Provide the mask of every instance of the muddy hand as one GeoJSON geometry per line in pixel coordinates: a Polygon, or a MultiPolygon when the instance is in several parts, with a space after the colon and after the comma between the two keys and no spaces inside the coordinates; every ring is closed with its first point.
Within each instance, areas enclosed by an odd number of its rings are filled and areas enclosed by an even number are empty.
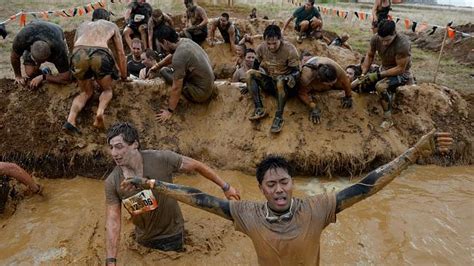
{"type": "Polygon", "coordinates": [[[18,84],[24,86],[26,85],[26,79],[28,78],[23,77],[19,76],[21,77],[15,77],[15,84],[18,84]]]}
{"type": "Polygon", "coordinates": [[[318,108],[314,108],[310,113],[310,114],[309,118],[311,122],[315,124],[319,124],[320,123],[320,119],[321,113],[319,109],[318,108]]]}
{"type": "Polygon", "coordinates": [[[172,114],[172,113],[167,110],[162,109],[161,112],[156,115],[156,119],[160,122],[165,122],[171,118],[172,114]]]}
{"type": "Polygon", "coordinates": [[[40,76],[37,76],[31,80],[29,85],[31,89],[35,89],[39,87],[41,84],[43,80],[43,76],[42,75],[38,75],[40,76]]]}
{"type": "Polygon", "coordinates": [[[137,189],[149,189],[150,187],[147,181],[149,180],[144,178],[134,176],[136,177],[126,178],[125,181],[124,179],[120,185],[121,189],[127,191],[131,191],[137,189]]]}
{"type": "Polygon", "coordinates": [[[351,108],[352,106],[352,97],[350,96],[345,96],[341,98],[342,107],[345,108],[351,108]]]}
{"type": "Polygon", "coordinates": [[[229,190],[225,192],[224,193],[227,199],[230,200],[240,200],[240,194],[234,187],[230,186],[229,190]]]}
{"type": "Polygon", "coordinates": [[[449,152],[452,148],[453,142],[454,144],[454,140],[452,137],[451,133],[447,132],[436,132],[435,135],[435,141],[437,149],[437,151],[441,154],[445,154],[449,152]]]}

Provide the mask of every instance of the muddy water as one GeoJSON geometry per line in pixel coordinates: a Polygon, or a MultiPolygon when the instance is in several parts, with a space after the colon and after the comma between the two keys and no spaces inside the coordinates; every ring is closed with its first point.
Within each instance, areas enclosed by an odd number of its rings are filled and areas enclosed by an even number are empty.
{"type": "MultiPolygon", "coordinates": [[[[337,223],[329,226],[322,235],[321,264],[431,264],[469,265],[473,261],[474,210],[474,167],[459,167],[443,168],[435,166],[414,166],[407,170],[380,193],[339,214],[337,223]]],[[[103,182],[84,178],[78,178],[71,180],[42,180],[47,190],[47,197],[42,199],[36,195],[20,203],[14,215],[9,218],[0,219],[0,264],[38,265],[71,263],[80,264],[100,264],[105,256],[104,231],[104,203],[103,182]]],[[[234,231],[231,223],[221,218],[182,204],[187,232],[185,253],[163,252],[153,251],[135,244],[131,237],[132,224],[123,217],[119,261],[124,264],[143,264],[147,265],[164,264],[197,265],[208,264],[256,264],[256,257],[251,241],[246,237],[234,231]]],[[[296,196],[301,197],[327,190],[343,188],[351,183],[344,178],[334,178],[330,180],[309,178],[296,178],[296,196]]],[[[234,171],[224,171],[220,174],[237,187],[245,199],[262,200],[254,178],[234,171]]],[[[202,178],[195,176],[178,176],[176,182],[197,187],[215,195],[222,196],[218,188],[202,178]]]]}

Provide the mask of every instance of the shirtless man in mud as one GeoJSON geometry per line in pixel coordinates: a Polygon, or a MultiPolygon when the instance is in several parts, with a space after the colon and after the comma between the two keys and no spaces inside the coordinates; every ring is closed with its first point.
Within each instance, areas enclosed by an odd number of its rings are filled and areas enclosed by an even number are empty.
{"type": "Polygon", "coordinates": [[[4,213],[6,203],[10,192],[9,178],[13,178],[28,187],[33,193],[37,194],[42,195],[43,187],[36,183],[30,175],[21,167],[14,163],[4,162],[0,162],[0,214],[4,213]]]}
{"type": "Polygon", "coordinates": [[[322,92],[332,90],[344,90],[345,96],[341,100],[343,108],[352,108],[351,83],[346,73],[338,63],[327,57],[311,57],[303,66],[298,88],[298,96],[310,109],[310,114],[309,119],[314,123],[320,123],[321,112],[316,103],[315,98],[310,92],[322,92]]]}
{"type": "Polygon", "coordinates": [[[248,118],[251,120],[258,120],[264,118],[267,114],[263,106],[261,95],[262,90],[275,94],[277,98],[277,110],[270,131],[273,133],[280,133],[284,122],[283,117],[284,107],[288,98],[297,93],[296,82],[300,76],[299,59],[298,52],[294,45],[289,42],[282,39],[281,30],[277,25],[268,25],[264,31],[264,42],[259,45],[256,50],[256,57],[253,68],[247,72],[247,87],[251,93],[253,98],[255,109],[253,115],[248,118]],[[261,66],[265,73],[259,70],[261,66]]]}
{"type": "Polygon", "coordinates": [[[186,38],[180,38],[174,29],[163,25],[157,33],[157,37],[162,47],[169,55],[152,67],[150,71],[160,70],[160,74],[168,84],[172,84],[167,108],[161,110],[157,116],[158,122],[164,122],[171,118],[173,113],[176,109],[182,94],[188,100],[195,103],[204,103],[209,101],[214,91],[214,75],[209,58],[205,51],[197,44],[191,40],[186,38]],[[163,67],[171,64],[173,67],[163,67]]]}
{"type": "Polygon", "coordinates": [[[69,68],[68,53],[68,49],[63,31],[58,25],[49,22],[39,21],[35,21],[28,24],[18,32],[14,39],[10,58],[12,67],[15,75],[15,83],[25,86],[28,79],[32,79],[28,85],[32,88],[38,88],[44,81],[61,84],[66,84],[70,82],[71,78],[69,68]],[[54,64],[60,74],[52,75],[51,70],[47,67],[40,68],[41,64],[45,62],[49,62],[54,64]],[[22,76],[20,58],[23,57],[23,64],[25,68],[26,77],[22,76]]]}
{"type": "Polygon", "coordinates": [[[193,0],[183,0],[186,8],[186,13],[187,25],[180,34],[181,37],[185,37],[191,39],[195,42],[200,45],[206,40],[208,33],[208,27],[207,29],[208,19],[207,14],[205,10],[201,7],[193,3],[193,0]]]}
{"type": "Polygon", "coordinates": [[[323,23],[322,18],[318,10],[314,5],[315,1],[313,0],[307,0],[303,6],[297,8],[292,15],[285,23],[282,31],[284,32],[292,20],[293,21],[296,17],[295,25],[295,29],[298,33],[297,42],[301,43],[303,40],[303,38],[312,34],[314,37],[319,39],[322,38],[322,31],[321,33],[323,23]]]}
{"type": "Polygon", "coordinates": [[[421,138],[419,142],[391,162],[380,167],[369,173],[357,183],[338,191],[333,191],[301,199],[292,197],[293,189],[293,182],[291,174],[291,166],[283,157],[271,156],[264,159],[257,167],[256,175],[260,190],[267,200],[266,202],[239,201],[229,201],[209,195],[195,188],[148,179],[136,178],[125,180],[122,184],[123,189],[150,189],[160,195],[167,195],[189,205],[199,208],[220,216],[233,222],[236,230],[246,234],[253,242],[260,265],[319,265],[320,256],[320,236],[325,227],[331,223],[336,222],[336,215],[342,211],[378,192],[395,178],[405,169],[422,156],[429,156],[437,152],[448,152],[453,141],[449,133],[436,133],[434,130],[421,138]]]}
{"type": "Polygon", "coordinates": [[[105,110],[113,96],[112,87],[112,81],[118,78],[116,67],[116,63],[119,69],[122,81],[128,81],[127,76],[126,60],[122,40],[118,26],[116,24],[109,21],[110,13],[104,9],[95,9],[92,16],[92,21],[82,23],[76,31],[73,52],[71,58],[71,72],[78,81],[81,92],[73,101],[69,115],[62,129],[72,133],[80,134],[80,130],[77,128],[76,119],[79,113],[93,94],[94,80],[100,87],[102,91],[99,100],[99,104],[93,126],[100,129],[104,129],[104,114],[105,110]],[[111,41],[115,58],[108,46],[108,41],[111,41]]]}
{"type": "Polygon", "coordinates": [[[363,86],[367,86],[375,84],[375,89],[380,96],[380,100],[384,113],[384,120],[380,127],[386,129],[390,127],[394,124],[391,116],[393,99],[397,88],[404,85],[409,85],[414,83],[413,77],[410,71],[411,63],[411,45],[410,41],[406,35],[397,33],[395,22],[390,20],[384,20],[379,23],[378,32],[371,38],[370,47],[367,53],[364,61],[362,65],[362,74],[357,83],[363,86]],[[368,72],[373,62],[377,52],[381,60],[381,64],[379,72],[369,73],[368,72]]]}
{"type": "Polygon", "coordinates": [[[179,172],[196,172],[218,185],[223,191],[227,199],[240,200],[239,192],[226,182],[209,167],[201,162],[168,150],[141,150],[139,136],[137,131],[130,123],[117,123],[110,128],[107,134],[107,142],[116,166],[105,182],[106,206],[106,265],[116,265],[119,246],[121,223],[121,202],[131,215],[131,220],[135,226],[135,233],[136,241],[144,246],[165,251],[182,251],[184,247],[183,239],[184,225],[182,213],[176,200],[161,193],[138,189],[124,190],[120,187],[122,182],[131,178],[151,178],[169,183],[173,182],[172,175],[179,172]]]}
{"type": "Polygon", "coordinates": [[[147,45],[148,41],[147,34],[148,22],[152,14],[152,9],[151,5],[144,0],[135,0],[130,3],[127,8],[124,15],[124,19],[127,24],[124,29],[123,34],[125,40],[130,50],[132,50],[132,35],[137,35],[142,42],[144,49],[147,49],[147,45]]]}
{"type": "Polygon", "coordinates": [[[211,47],[217,41],[215,37],[215,33],[216,29],[218,29],[225,42],[230,44],[231,53],[235,53],[236,49],[236,44],[239,44],[240,40],[240,32],[236,25],[230,21],[229,13],[222,13],[220,17],[216,19],[211,23],[210,37],[210,41],[211,47]]]}

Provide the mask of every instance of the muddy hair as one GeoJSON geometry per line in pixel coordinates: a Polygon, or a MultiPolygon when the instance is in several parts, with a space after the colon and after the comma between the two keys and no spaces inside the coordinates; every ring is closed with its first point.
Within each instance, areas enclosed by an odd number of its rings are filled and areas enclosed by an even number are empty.
{"type": "Polygon", "coordinates": [[[282,38],[281,31],[280,27],[276,25],[272,24],[266,27],[263,34],[264,40],[268,39],[269,38],[275,38],[280,39],[282,38]]]}
{"type": "Polygon", "coordinates": [[[317,72],[321,82],[331,82],[337,79],[337,73],[336,69],[333,65],[327,64],[322,64],[318,66],[317,72]]]}
{"type": "Polygon", "coordinates": [[[145,50],[145,53],[144,51],[146,57],[154,60],[159,61],[160,59],[159,53],[158,52],[153,50],[149,48],[145,50]]]}
{"type": "Polygon", "coordinates": [[[46,61],[50,56],[51,54],[51,50],[47,42],[39,40],[33,43],[31,47],[31,54],[35,60],[42,62],[46,61]]]}
{"type": "Polygon", "coordinates": [[[346,71],[348,69],[353,69],[354,71],[354,77],[356,78],[360,77],[362,73],[362,69],[360,64],[356,65],[349,65],[346,67],[346,71]]]}
{"type": "Polygon", "coordinates": [[[110,12],[102,8],[97,8],[99,9],[95,9],[92,15],[92,21],[97,21],[95,20],[103,19],[109,21],[110,19],[110,12]]]}
{"type": "Polygon", "coordinates": [[[110,144],[110,140],[115,137],[121,135],[122,135],[123,139],[126,143],[130,145],[134,143],[135,141],[138,143],[138,147],[140,150],[140,144],[139,135],[137,130],[131,123],[125,122],[119,122],[117,123],[116,123],[110,127],[107,133],[107,143],[110,144]]]}
{"type": "Polygon", "coordinates": [[[378,26],[377,34],[381,37],[386,37],[395,33],[396,26],[394,21],[385,19],[379,22],[377,28],[378,26]]]}
{"type": "Polygon", "coordinates": [[[257,165],[256,173],[256,177],[259,184],[261,185],[264,177],[268,170],[274,170],[280,168],[284,170],[291,176],[293,171],[292,168],[287,160],[281,156],[275,155],[270,155],[266,157],[257,165]]]}
{"type": "Polygon", "coordinates": [[[226,19],[228,22],[230,18],[229,14],[224,12],[224,13],[221,14],[221,17],[227,18],[226,19]]]}
{"type": "Polygon", "coordinates": [[[249,53],[254,53],[255,54],[256,53],[254,49],[250,48],[246,49],[245,50],[245,55],[247,55],[249,53]]]}
{"type": "Polygon", "coordinates": [[[179,37],[176,31],[172,28],[166,25],[165,25],[161,27],[160,26],[156,33],[158,41],[162,43],[164,39],[172,43],[177,43],[179,39],[179,37]]]}

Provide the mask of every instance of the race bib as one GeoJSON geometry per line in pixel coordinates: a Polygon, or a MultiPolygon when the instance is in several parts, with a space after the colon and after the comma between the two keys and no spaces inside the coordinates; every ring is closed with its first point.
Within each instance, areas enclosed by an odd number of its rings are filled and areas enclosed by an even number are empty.
{"type": "Polygon", "coordinates": [[[140,14],[136,14],[134,17],[134,22],[140,22],[145,19],[145,16],[140,14]]]}
{"type": "Polygon", "coordinates": [[[151,190],[143,190],[132,196],[128,198],[123,200],[123,202],[124,206],[129,213],[133,216],[156,209],[158,207],[158,203],[151,190]]]}

